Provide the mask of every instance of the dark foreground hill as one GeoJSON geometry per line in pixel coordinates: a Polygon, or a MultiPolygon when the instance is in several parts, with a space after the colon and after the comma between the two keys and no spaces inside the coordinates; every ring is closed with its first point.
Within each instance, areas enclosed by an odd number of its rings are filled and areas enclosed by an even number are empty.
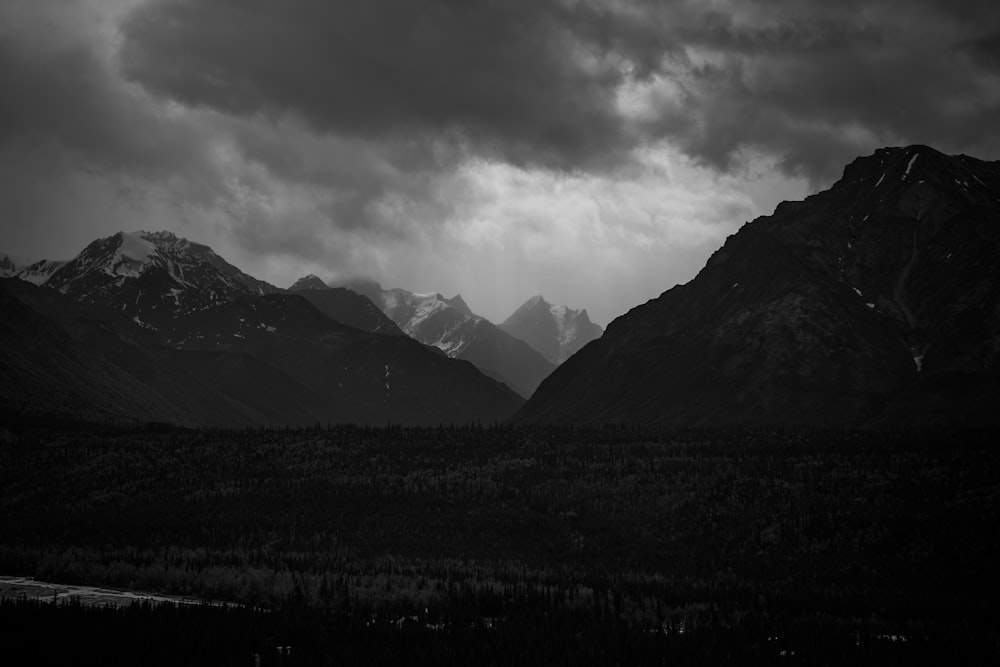
{"type": "Polygon", "coordinates": [[[1000,163],[943,154],[923,146],[883,149],[851,163],[833,187],[799,202],[782,202],[772,215],[756,219],[727,240],[693,281],[673,288],[612,322],[601,339],[590,344],[550,375],[519,414],[520,421],[572,423],[612,422],[713,424],[731,422],[767,422],[864,425],[937,422],[982,424],[1000,420],[1000,263],[1000,163]]]}
{"type": "Polygon", "coordinates": [[[333,321],[301,296],[278,294],[241,298],[159,321],[159,330],[114,309],[70,299],[57,292],[15,279],[0,280],[0,305],[4,314],[0,328],[0,412],[6,419],[45,416],[113,422],[158,421],[189,425],[229,426],[307,424],[327,422],[431,424],[502,420],[512,414],[522,402],[510,389],[478,372],[471,364],[451,359],[404,336],[371,334],[333,321]]]}

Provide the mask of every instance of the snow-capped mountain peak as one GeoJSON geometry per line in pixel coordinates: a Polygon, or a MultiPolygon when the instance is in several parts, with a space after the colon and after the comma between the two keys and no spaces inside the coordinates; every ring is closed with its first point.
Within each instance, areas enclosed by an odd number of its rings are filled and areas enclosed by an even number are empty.
{"type": "Polygon", "coordinates": [[[141,274],[149,262],[150,256],[157,253],[157,247],[155,243],[143,237],[141,232],[129,233],[119,232],[115,237],[118,241],[118,245],[103,266],[103,270],[109,275],[132,277],[141,274]]]}
{"type": "Polygon", "coordinates": [[[38,285],[44,284],[53,273],[64,265],[67,261],[43,260],[29,260],[16,257],[0,252],[0,278],[9,277],[16,277],[22,280],[38,285]]]}
{"type": "Polygon", "coordinates": [[[66,264],[67,260],[47,260],[43,259],[23,267],[17,271],[16,276],[22,280],[38,285],[42,285],[46,283],[51,276],[60,268],[66,264]]]}
{"type": "Polygon", "coordinates": [[[44,284],[75,299],[107,306],[130,314],[139,321],[153,328],[170,317],[196,311],[243,297],[257,296],[278,291],[275,287],[247,275],[218,256],[207,246],[181,238],[170,232],[139,231],[118,233],[91,243],[77,256],[53,272],[44,284]]]}
{"type": "Polygon", "coordinates": [[[450,357],[470,361],[485,373],[506,383],[524,396],[530,395],[541,381],[553,369],[552,365],[523,341],[517,340],[485,319],[473,313],[462,297],[457,295],[449,299],[436,292],[416,293],[401,289],[383,289],[374,281],[355,281],[347,285],[349,289],[365,295],[407,335],[423,343],[437,348],[450,357]]]}
{"type": "Polygon", "coordinates": [[[437,347],[450,356],[458,356],[470,342],[469,337],[457,335],[458,331],[482,319],[471,313],[463,300],[457,296],[459,307],[439,293],[414,293],[399,289],[391,289],[383,292],[380,305],[384,313],[398,325],[408,335],[427,344],[437,347]]]}

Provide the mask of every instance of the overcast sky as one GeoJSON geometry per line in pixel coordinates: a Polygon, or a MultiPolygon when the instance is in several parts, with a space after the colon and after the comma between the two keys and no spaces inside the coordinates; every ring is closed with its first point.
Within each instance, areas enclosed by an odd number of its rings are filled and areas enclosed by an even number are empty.
{"type": "Polygon", "coordinates": [[[837,180],[845,163],[880,146],[925,143],[947,152],[1000,159],[1000,5],[994,0],[755,0],[350,0],[1,0],[0,5],[0,250],[26,257],[71,258],[91,240],[121,230],[166,229],[210,246],[241,269],[283,287],[309,271],[331,281],[366,275],[388,286],[463,295],[473,310],[498,322],[533,294],[589,312],[600,325],[695,274],[727,236],[783,199],[798,199],[837,180]]]}

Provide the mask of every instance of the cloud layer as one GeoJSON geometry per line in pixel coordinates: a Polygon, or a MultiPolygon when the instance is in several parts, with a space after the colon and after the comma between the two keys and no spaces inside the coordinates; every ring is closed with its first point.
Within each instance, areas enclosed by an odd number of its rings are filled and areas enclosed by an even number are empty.
{"type": "Polygon", "coordinates": [[[137,9],[125,24],[123,58],[126,74],[152,91],[187,104],[243,115],[297,116],[317,131],[379,140],[441,140],[518,165],[588,168],[626,159],[633,147],[667,137],[694,158],[725,169],[747,146],[781,157],[784,168],[816,179],[829,178],[846,159],[879,141],[932,143],[957,150],[997,149],[990,125],[1000,109],[997,66],[998,10],[990,2],[809,2],[782,0],[751,2],[594,2],[583,0],[496,1],[410,0],[331,1],[155,0],[137,9]]]}
{"type": "Polygon", "coordinates": [[[90,239],[124,228],[167,228],[211,244],[245,268],[283,285],[308,269],[332,279],[362,274],[414,290],[463,291],[473,308],[499,320],[534,292],[590,311],[601,322],[693,275],[714,247],[746,220],[836,179],[844,163],[881,145],[919,143],[991,159],[1000,158],[1000,13],[992,2],[778,0],[689,2],[642,0],[78,0],[8,0],[0,10],[0,247],[24,254],[70,256],[90,239]]]}

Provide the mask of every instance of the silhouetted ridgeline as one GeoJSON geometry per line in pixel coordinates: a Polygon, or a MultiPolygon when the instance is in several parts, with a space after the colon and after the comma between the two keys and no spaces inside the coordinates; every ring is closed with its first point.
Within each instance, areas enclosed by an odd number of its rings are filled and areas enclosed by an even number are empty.
{"type": "Polygon", "coordinates": [[[0,573],[202,597],[248,605],[240,609],[88,609],[8,602],[0,607],[0,627],[23,644],[47,632],[87,633],[95,646],[115,645],[123,652],[161,644],[168,656],[181,636],[205,652],[171,661],[246,664],[268,637],[295,646],[294,657],[264,656],[265,664],[399,664],[659,664],[677,658],[720,664],[767,663],[784,657],[815,664],[939,664],[960,652],[990,663],[998,657],[997,601],[986,592],[998,590],[1000,461],[996,432],[945,431],[685,430],[498,428],[338,428],[303,430],[198,431],[161,429],[23,430],[0,440],[0,573]]]}

